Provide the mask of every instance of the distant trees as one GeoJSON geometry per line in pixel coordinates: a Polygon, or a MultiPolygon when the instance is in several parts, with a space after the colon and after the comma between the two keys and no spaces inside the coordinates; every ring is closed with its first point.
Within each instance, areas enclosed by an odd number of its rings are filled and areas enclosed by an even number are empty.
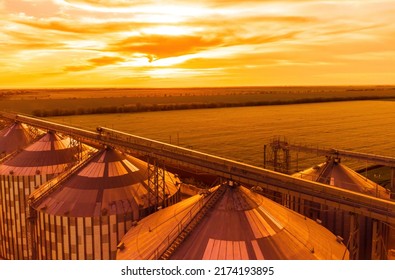
{"type": "Polygon", "coordinates": [[[51,109],[36,109],[32,111],[32,115],[39,117],[64,116],[76,115],[99,114],[130,113],[145,112],[179,110],[202,109],[218,108],[237,107],[256,106],[283,105],[313,103],[349,101],[366,100],[388,99],[388,96],[347,96],[345,97],[325,97],[303,98],[299,98],[284,100],[256,101],[231,102],[193,103],[180,103],[158,104],[154,104],[146,103],[148,104],[137,103],[129,105],[115,106],[103,106],[92,108],[60,109],[61,108],[51,109]]]}

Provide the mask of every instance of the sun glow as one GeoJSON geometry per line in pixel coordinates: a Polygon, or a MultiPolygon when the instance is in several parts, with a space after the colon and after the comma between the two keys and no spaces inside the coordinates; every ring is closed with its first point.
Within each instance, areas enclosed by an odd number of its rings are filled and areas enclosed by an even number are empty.
{"type": "Polygon", "coordinates": [[[106,45],[104,42],[96,40],[78,40],[74,41],[68,41],[64,42],[66,47],[72,49],[102,49],[106,47],[106,45]]]}
{"type": "Polygon", "coordinates": [[[196,28],[191,27],[177,26],[165,25],[161,25],[163,26],[158,26],[145,28],[141,29],[141,32],[145,34],[149,34],[166,35],[173,36],[188,35],[199,32],[203,30],[202,28],[194,27],[196,28]]]}

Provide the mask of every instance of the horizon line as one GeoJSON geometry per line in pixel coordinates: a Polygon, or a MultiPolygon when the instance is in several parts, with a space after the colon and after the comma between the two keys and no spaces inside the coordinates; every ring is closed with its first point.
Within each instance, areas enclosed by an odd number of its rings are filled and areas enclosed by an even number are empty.
{"type": "Polygon", "coordinates": [[[240,88],[299,88],[316,87],[329,88],[352,87],[394,87],[395,84],[352,84],[348,85],[263,85],[257,86],[253,85],[249,86],[248,85],[242,86],[201,86],[179,87],[125,87],[107,86],[97,87],[93,86],[79,87],[55,87],[57,86],[51,87],[8,87],[0,88],[1,91],[6,90],[50,90],[54,89],[59,90],[79,90],[100,89],[107,90],[111,89],[126,90],[153,89],[151,90],[160,89],[211,89],[240,88]]]}

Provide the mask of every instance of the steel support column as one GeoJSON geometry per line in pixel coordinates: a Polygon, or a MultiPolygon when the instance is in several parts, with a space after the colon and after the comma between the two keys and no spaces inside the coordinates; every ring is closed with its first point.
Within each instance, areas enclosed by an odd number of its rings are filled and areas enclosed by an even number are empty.
{"type": "Polygon", "coordinates": [[[359,215],[355,214],[351,214],[350,217],[350,236],[348,242],[348,248],[351,260],[358,260],[359,258],[359,250],[360,234],[359,219],[359,215]]]}
{"type": "Polygon", "coordinates": [[[148,198],[149,206],[152,206],[151,203],[150,195],[154,194],[154,201],[155,211],[161,206],[163,209],[166,205],[166,190],[165,173],[165,169],[163,165],[159,163],[157,159],[153,158],[148,158],[148,187],[149,191],[148,194],[148,198]]]}
{"type": "MultiPolygon", "coordinates": [[[[28,211],[27,228],[28,226],[28,234],[27,238],[28,242],[29,260],[36,260],[37,258],[37,251],[36,242],[35,229],[34,231],[37,215],[36,211],[33,207],[29,206],[28,211]]],[[[29,203],[30,205],[30,200],[29,203]]]]}
{"type": "Polygon", "coordinates": [[[82,145],[81,141],[80,141],[76,139],[71,136],[67,136],[71,139],[70,140],[68,147],[71,148],[75,148],[77,151],[77,159],[79,163],[82,159],[83,158],[82,153],[82,145]]]}
{"type": "Polygon", "coordinates": [[[279,140],[281,139],[276,139],[270,143],[273,155],[273,168],[274,170],[285,174],[289,174],[290,168],[290,151],[288,147],[288,143],[284,140],[284,141],[279,140]]]}
{"type": "Polygon", "coordinates": [[[395,194],[394,194],[395,192],[395,167],[392,167],[391,170],[391,185],[390,183],[391,188],[391,192],[394,196],[395,194]]]}
{"type": "Polygon", "coordinates": [[[386,236],[385,232],[386,230],[386,226],[381,222],[377,220],[373,220],[372,225],[372,246],[371,259],[374,260],[378,260],[385,259],[386,257],[385,239],[386,236]]]}

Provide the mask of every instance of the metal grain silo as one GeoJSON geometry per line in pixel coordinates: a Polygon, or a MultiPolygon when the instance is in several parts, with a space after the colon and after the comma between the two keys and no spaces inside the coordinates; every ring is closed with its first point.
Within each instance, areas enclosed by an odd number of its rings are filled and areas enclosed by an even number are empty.
{"type": "Polygon", "coordinates": [[[380,198],[386,199],[390,199],[390,193],[385,188],[363,176],[340,162],[340,158],[328,158],[327,161],[316,166],[294,174],[293,176],[338,187],[348,190],[358,192],[380,198]]]}
{"type": "Polygon", "coordinates": [[[52,132],[48,132],[38,140],[25,148],[20,152],[10,157],[0,165],[0,254],[3,258],[10,259],[31,259],[32,250],[29,245],[30,234],[28,228],[28,199],[30,194],[44,183],[73,166],[78,161],[79,147],[72,145],[70,138],[59,135],[52,132]]]}
{"type": "Polygon", "coordinates": [[[26,125],[16,122],[6,127],[0,131],[0,160],[4,160],[7,157],[16,152],[22,149],[31,143],[32,143],[35,137],[28,129],[26,125]]]}
{"type": "Polygon", "coordinates": [[[239,260],[262,259],[348,259],[348,252],[346,246],[329,231],[317,223],[277,203],[242,186],[235,186],[223,185],[201,195],[196,195],[168,208],[162,210],[149,216],[142,220],[126,234],[119,245],[117,259],[122,260],[169,259],[205,260],[239,260]]]}
{"type": "MultiPolygon", "coordinates": [[[[288,195],[284,200],[284,204],[289,208],[320,222],[335,234],[344,238],[345,242],[350,243],[349,247],[353,247],[352,242],[363,244],[363,246],[358,245],[355,250],[351,250],[352,258],[363,259],[380,258],[386,254],[385,249],[375,249],[377,246],[372,243],[372,228],[379,227],[381,232],[385,226],[369,218],[363,218],[349,212],[315,202],[302,199],[298,197],[288,195]],[[358,231],[354,228],[357,223],[358,231]]],[[[370,180],[340,162],[340,158],[334,157],[328,157],[327,161],[306,170],[293,174],[293,176],[304,179],[319,182],[350,191],[357,192],[383,199],[390,199],[390,194],[385,188],[370,180]]]]}
{"type": "Polygon", "coordinates": [[[155,174],[150,173],[147,163],[111,148],[101,151],[64,181],[49,188],[47,193],[42,194],[38,191],[31,196],[31,206],[34,219],[34,242],[38,259],[50,259],[57,260],[61,259],[78,260],[94,259],[99,260],[115,259],[116,252],[119,241],[135,222],[153,211],[155,207],[171,205],[179,200],[179,188],[177,180],[174,175],[162,170],[164,189],[158,189],[160,182],[152,178],[155,174]],[[156,181],[156,186],[152,183],[156,181]]]}
{"type": "MultiPolygon", "coordinates": [[[[384,199],[390,199],[390,193],[385,188],[370,180],[341,163],[340,159],[329,157],[326,162],[296,173],[291,176],[322,183],[330,185],[344,189],[369,195],[384,199]]],[[[326,225],[328,222],[326,216],[332,215],[325,206],[324,209],[319,203],[307,201],[293,196],[288,196],[284,198],[284,204],[291,209],[303,214],[311,218],[323,220],[326,225]]],[[[343,236],[339,229],[337,232],[343,236]]],[[[332,218],[332,223],[335,223],[334,218],[332,218]]],[[[331,229],[337,225],[332,225],[331,229]]]]}

